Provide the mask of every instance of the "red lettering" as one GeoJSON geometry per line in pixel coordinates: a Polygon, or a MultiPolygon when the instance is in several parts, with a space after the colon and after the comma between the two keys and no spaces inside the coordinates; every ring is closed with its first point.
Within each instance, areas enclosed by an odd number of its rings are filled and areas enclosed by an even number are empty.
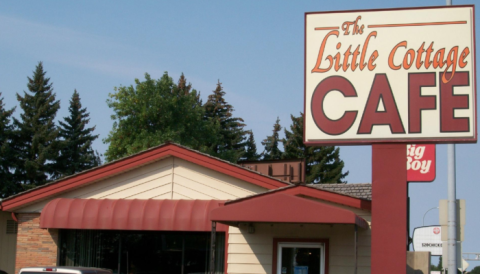
{"type": "Polygon", "coordinates": [[[436,75],[433,71],[432,73],[408,73],[408,83],[409,125],[409,133],[421,133],[422,117],[422,110],[432,110],[436,109],[436,96],[432,95],[428,96],[422,96],[421,91],[421,87],[432,87],[436,86],[436,75]]]}
{"type": "Polygon", "coordinates": [[[446,76],[452,80],[446,83],[440,80],[440,107],[441,111],[440,116],[440,132],[468,132],[470,128],[470,121],[468,117],[463,117],[459,118],[455,117],[455,109],[469,109],[469,96],[464,94],[460,95],[454,95],[454,87],[459,86],[469,86],[469,72],[458,72],[454,74],[450,72],[445,72],[446,76]]]}
{"type": "Polygon", "coordinates": [[[388,125],[392,133],[405,133],[405,132],[395,101],[392,91],[387,78],[386,74],[376,74],[372,86],[360,124],[357,134],[371,134],[374,125],[388,125]],[[379,102],[383,102],[384,110],[382,111],[378,111],[379,102]]]}
{"type": "Polygon", "coordinates": [[[337,120],[332,120],[325,115],[323,107],[325,96],[331,91],[339,91],[346,97],[357,97],[357,94],[353,86],[346,78],[339,76],[333,76],[325,79],[320,82],[315,89],[312,97],[311,110],[313,118],[318,128],[325,133],[331,135],[338,135],[347,131],[353,124],[357,115],[357,111],[346,111],[342,117],[337,120]]]}

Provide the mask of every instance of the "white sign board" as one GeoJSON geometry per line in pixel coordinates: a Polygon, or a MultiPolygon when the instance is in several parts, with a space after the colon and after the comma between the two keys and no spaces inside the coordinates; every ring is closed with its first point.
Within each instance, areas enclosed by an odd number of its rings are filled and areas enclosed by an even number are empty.
{"type": "Polygon", "coordinates": [[[442,245],[441,232],[442,230],[440,226],[429,226],[427,227],[419,227],[414,229],[413,236],[413,245],[414,251],[430,251],[432,256],[442,256],[442,245]]]}
{"type": "Polygon", "coordinates": [[[474,25],[474,6],[453,6],[423,8],[305,13],[305,143],[309,145],[330,144],[368,144],[385,142],[426,143],[477,142],[476,117],[476,99],[474,25]]]}

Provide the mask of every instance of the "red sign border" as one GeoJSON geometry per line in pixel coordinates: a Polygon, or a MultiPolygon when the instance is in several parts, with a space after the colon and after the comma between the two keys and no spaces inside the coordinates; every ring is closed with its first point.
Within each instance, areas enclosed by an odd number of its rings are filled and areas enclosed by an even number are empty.
{"type": "Polygon", "coordinates": [[[400,8],[378,9],[366,9],[334,11],[305,12],[304,19],[304,109],[304,118],[303,141],[306,146],[331,145],[367,145],[378,144],[399,143],[410,144],[408,143],[425,144],[441,144],[464,143],[477,143],[478,130],[477,123],[477,81],[475,80],[474,92],[475,98],[475,122],[474,124],[475,128],[474,137],[461,137],[453,138],[449,137],[441,138],[430,138],[426,137],[422,138],[398,138],[384,139],[386,138],[364,139],[359,140],[351,139],[324,140],[314,141],[306,141],[305,129],[306,127],[306,96],[307,92],[306,87],[306,79],[307,75],[306,66],[306,25],[307,15],[316,14],[349,13],[362,12],[383,11],[412,10],[458,8],[472,8],[473,12],[472,22],[473,28],[473,49],[474,56],[473,73],[476,77],[476,44],[475,21],[475,5],[456,5],[454,6],[436,6],[414,7],[400,8]]]}

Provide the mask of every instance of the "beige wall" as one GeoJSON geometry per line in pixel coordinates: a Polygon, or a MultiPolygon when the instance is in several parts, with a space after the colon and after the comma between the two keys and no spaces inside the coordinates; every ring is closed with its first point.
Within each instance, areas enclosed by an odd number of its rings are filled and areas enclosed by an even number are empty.
{"type": "Polygon", "coordinates": [[[407,251],[407,269],[406,273],[409,274],[429,274],[431,273],[430,269],[431,265],[431,253],[429,252],[413,252],[407,251]]]}
{"type": "Polygon", "coordinates": [[[214,199],[223,200],[234,199],[266,191],[266,189],[221,173],[209,169],[175,157],[169,157],[164,159],[92,184],[22,208],[15,211],[28,213],[35,212],[40,212],[47,203],[52,199],[60,197],[64,198],[123,199],[194,199],[209,200],[214,199]]]}
{"type": "Polygon", "coordinates": [[[3,270],[10,274],[14,274],[15,268],[15,258],[17,238],[17,234],[7,234],[7,220],[13,220],[10,212],[4,212],[0,211],[0,270],[3,270]]]}
{"type": "MultiPolygon", "coordinates": [[[[276,224],[254,224],[256,233],[252,234],[247,233],[247,224],[241,224],[239,228],[231,227],[229,231],[228,264],[227,272],[230,274],[245,273],[253,274],[262,273],[272,273],[273,251],[273,238],[304,238],[325,239],[329,240],[329,274],[354,273],[354,225],[348,225],[294,224],[276,224]]],[[[358,228],[358,274],[370,274],[370,258],[371,254],[370,241],[371,230],[358,228]]]]}

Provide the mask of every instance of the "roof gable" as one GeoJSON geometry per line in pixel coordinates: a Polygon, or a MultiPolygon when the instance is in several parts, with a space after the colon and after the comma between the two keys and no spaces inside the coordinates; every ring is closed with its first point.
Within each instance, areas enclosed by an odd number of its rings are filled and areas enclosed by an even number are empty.
{"type": "Polygon", "coordinates": [[[223,207],[215,208],[210,214],[210,220],[217,221],[226,224],[233,225],[240,222],[255,222],[278,223],[312,223],[335,224],[355,224],[368,229],[368,224],[366,221],[350,211],[308,199],[295,196],[280,192],[275,192],[268,195],[259,195],[234,203],[227,204],[223,207]]]}
{"type": "Polygon", "coordinates": [[[337,192],[308,185],[292,185],[268,191],[267,192],[253,195],[226,202],[227,206],[229,204],[243,202],[244,200],[253,199],[257,197],[262,196],[274,195],[277,193],[283,193],[298,196],[308,197],[312,198],[326,201],[364,210],[371,211],[372,203],[371,201],[367,199],[350,196],[350,195],[337,192]]]}
{"type": "Polygon", "coordinates": [[[116,161],[56,181],[10,197],[2,201],[2,210],[7,211],[46,199],[56,195],[70,191],[77,188],[86,186],[103,179],[117,175],[122,173],[168,157],[172,156],[230,176],[267,189],[275,189],[290,184],[252,171],[222,160],[179,145],[170,143],[162,145],[116,161]]]}

